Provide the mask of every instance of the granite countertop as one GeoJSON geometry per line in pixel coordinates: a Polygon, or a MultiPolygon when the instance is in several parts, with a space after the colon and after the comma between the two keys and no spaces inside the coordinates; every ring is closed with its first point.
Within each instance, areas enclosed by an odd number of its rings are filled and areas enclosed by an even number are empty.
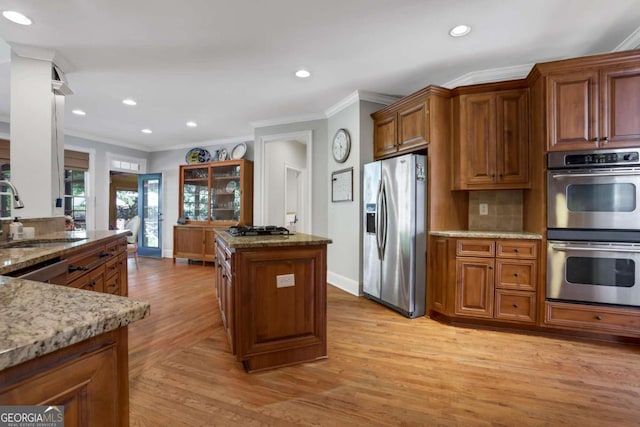
{"type": "Polygon", "coordinates": [[[0,370],[10,367],[56,350],[132,323],[148,316],[151,308],[148,303],[118,296],[25,280],[6,277],[0,277],[0,370]]]}
{"type": "Polygon", "coordinates": [[[249,236],[233,236],[224,230],[215,230],[216,235],[223,240],[228,247],[232,249],[266,247],[302,246],[330,244],[333,240],[326,238],[302,233],[298,233],[287,235],[271,235],[249,236]]]}
{"type": "Polygon", "coordinates": [[[127,230],[114,230],[112,231],[75,231],[57,232],[44,235],[40,235],[33,239],[27,239],[11,242],[0,242],[0,274],[7,274],[42,262],[60,256],[84,246],[99,242],[102,240],[108,239],[118,235],[127,235],[131,232],[127,230]],[[11,247],[11,245],[27,245],[29,244],[44,244],[44,247],[11,247]]]}
{"type": "Polygon", "coordinates": [[[448,230],[446,231],[432,231],[428,234],[435,236],[452,237],[481,238],[504,239],[520,239],[541,240],[543,236],[540,234],[525,232],[497,231],[480,231],[458,230],[448,230]]]}

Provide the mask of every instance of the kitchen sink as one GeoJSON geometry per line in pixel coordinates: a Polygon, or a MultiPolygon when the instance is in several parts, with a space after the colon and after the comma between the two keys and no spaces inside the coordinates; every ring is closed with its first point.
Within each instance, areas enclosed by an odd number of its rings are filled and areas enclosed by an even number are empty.
{"type": "Polygon", "coordinates": [[[59,239],[36,239],[20,240],[0,243],[0,249],[21,248],[43,248],[63,245],[69,243],[71,243],[82,240],[86,240],[83,238],[61,238],[59,239]]]}

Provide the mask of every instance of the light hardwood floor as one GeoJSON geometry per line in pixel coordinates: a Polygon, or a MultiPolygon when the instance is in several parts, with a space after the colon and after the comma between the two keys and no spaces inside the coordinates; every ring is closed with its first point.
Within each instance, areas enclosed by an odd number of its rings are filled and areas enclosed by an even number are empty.
{"type": "Polygon", "coordinates": [[[131,426],[281,426],[304,425],[331,426],[529,426],[636,426],[640,421],[640,346],[572,340],[448,326],[426,318],[409,320],[371,301],[353,296],[330,286],[328,292],[328,359],[255,374],[246,374],[229,352],[215,299],[212,268],[164,260],[140,259],[140,270],[130,269],[130,297],[151,302],[151,317],[130,326],[131,426]]]}

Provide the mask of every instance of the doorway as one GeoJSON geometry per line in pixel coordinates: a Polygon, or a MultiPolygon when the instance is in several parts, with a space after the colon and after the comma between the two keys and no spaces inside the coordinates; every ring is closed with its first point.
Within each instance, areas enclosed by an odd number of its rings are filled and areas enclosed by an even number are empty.
{"type": "Polygon", "coordinates": [[[138,175],[131,173],[110,171],[109,225],[109,229],[116,230],[123,230],[125,223],[138,214],[138,175]]]}
{"type": "Polygon", "coordinates": [[[284,226],[293,232],[307,230],[304,221],[305,215],[304,211],[306,203],[304,198],[308,195],[302,190],[306,187],[305,182],[306,176],[304,170],[285,164],[285,171],[284,194],[285,198],[284,205],[284,226]]]}
{"type": "MultiPolygon", "coordinates": [[[[312,130],[294,133],[263,136],[256,141],[255,163],[256,169],[256,175],[259,180],[259,191],[254,192],[254,225],[267,225],[288,226],[287,208],[284,191],[287,175],[285,164],[302,172],[297,176],[298,192],[296,212],[298,223],[294,222],[296,231],[304,233],[312,233],[312,211],[311,207],[312,169],[311,157],[312,153],[312,130]]],[[[290,179],[295,178],[292,170],[290,179]]]]}

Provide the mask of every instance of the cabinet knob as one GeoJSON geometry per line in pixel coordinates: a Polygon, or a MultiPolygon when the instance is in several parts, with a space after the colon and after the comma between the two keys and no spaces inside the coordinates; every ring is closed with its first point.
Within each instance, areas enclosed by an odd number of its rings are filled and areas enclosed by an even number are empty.
{"type": "Polygon", "coordinates": [[[516,308],[518,308],[518,304],[517,303],[513,303],[513,307],[516,308]]]}
{"type": "Polygon", "coordinates": [[[520,275],[518,273],[514,273],[514,277],[518,277],[520,275]]]}
{"type": "Polygon", "coordinates": [[[596,315],[595,318],[597,320],[602,320],[602,317],[600,315],[596,315]]]}
{"type": "Polygon", "coordinates": [[[595,137],[594,136],[593,141],[597,143],[598,141],[599,143],[600,139],[599,137],[595,137]]]}
{"type": "Polygon", "coordinates": [[[488,266],[488,269],[491,270],[494,268],[492,266],[488,266]]]}
{"type": "Polygon", "coordinates": [[[517,248],[515,248],[514,251],[515,253],[519,253],[519,249],[517,248]]]}
{"type": "Polygon", "coordinates": [[[609,139],[606,135],[603,139],[604,144],[607,144],[609,139]]]}

